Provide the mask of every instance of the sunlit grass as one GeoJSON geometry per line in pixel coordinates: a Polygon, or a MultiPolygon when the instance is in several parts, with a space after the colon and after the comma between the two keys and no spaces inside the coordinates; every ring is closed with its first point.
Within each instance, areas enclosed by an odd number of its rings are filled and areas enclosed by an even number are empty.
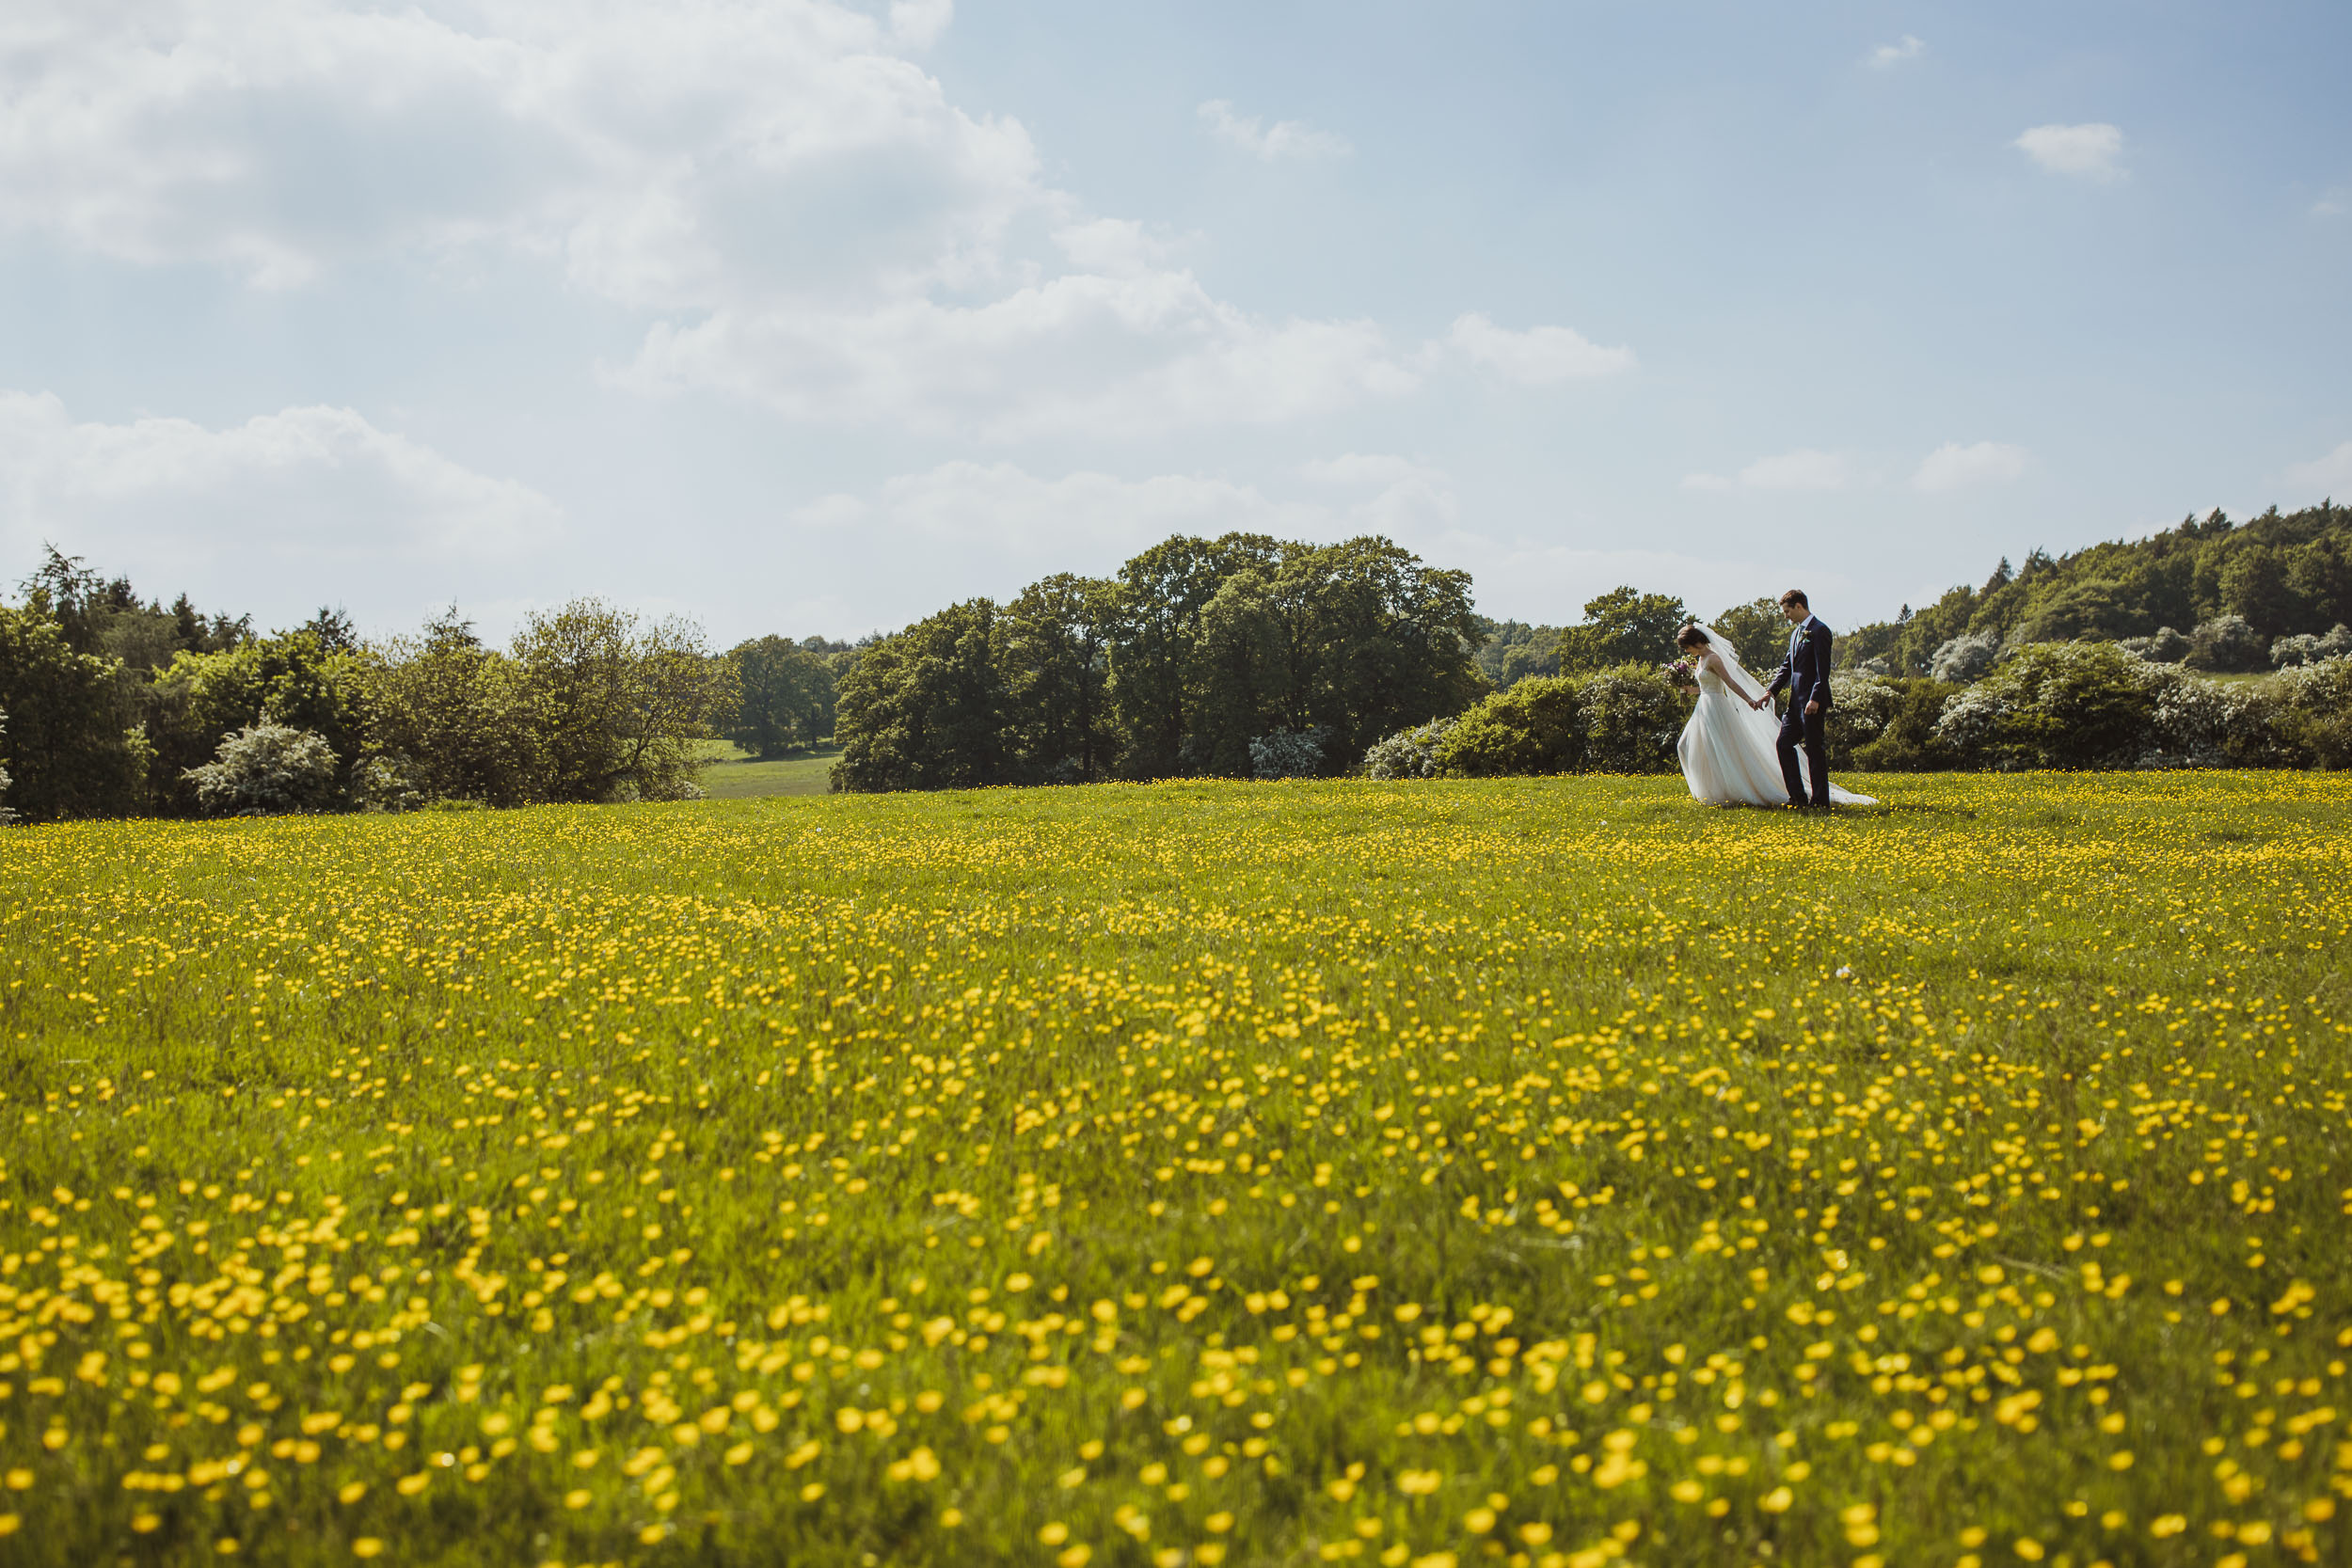
{"type": "Polygon", "coordinates": [[[712,800],[738,800],[785,796],[824,795],[831,792],[831,769],[841,750],[829,742],[789,757],[763,761],[727,741],[706,742],[703,752],[707,762],[696,781],[712,800]]]}
{"type": "Polygon", "coordinates": [[[2326,776],[1881,779],[1885,809],[1826,819],[1698,809],[1673,780],[1129,787],[190,825],[87,825],[0,834],[0,1558],[25,1564],[215,1560],[545,1563],[1476,1564],[2342,1561],[2352,1478],[2346,917],[2352,787],[2326,776]]]}

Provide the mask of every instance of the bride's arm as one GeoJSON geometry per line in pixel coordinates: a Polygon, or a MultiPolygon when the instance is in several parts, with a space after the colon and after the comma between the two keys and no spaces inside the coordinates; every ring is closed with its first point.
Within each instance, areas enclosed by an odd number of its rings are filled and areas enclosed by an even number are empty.
{"type": "Polygon", "coordinates": [[[1731,691],[1753,708],[1760,706],[1760,702],[1740,688],[1731,677],[1727,666],[1719,654],[1710,648],[1706,656],[1707,661],[1712,665],[1719,677],[1723,679],[1731,691]]]}

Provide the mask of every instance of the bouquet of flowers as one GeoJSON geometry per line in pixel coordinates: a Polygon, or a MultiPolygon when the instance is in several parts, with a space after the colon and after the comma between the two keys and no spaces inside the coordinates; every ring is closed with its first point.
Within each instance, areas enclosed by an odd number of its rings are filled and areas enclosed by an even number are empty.
{"type": "Polygon", "coordinates": [[[1691,689],[1696,688],[1697,660],[1690,656],[1682,656],[1662,665],[1661,671],[1669,683],[1679,689],[1691,689]]]}

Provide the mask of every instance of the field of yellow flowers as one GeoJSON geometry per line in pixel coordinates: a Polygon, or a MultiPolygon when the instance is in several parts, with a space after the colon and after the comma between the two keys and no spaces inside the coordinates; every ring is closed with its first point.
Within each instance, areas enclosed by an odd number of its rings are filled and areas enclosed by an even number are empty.
{"type": "Polygon", "coordinates": [[[1882,809],[1824,818],[1702,810],[1671,779],[1126,787],[22,831],[0,839],[0,1551],[8,1563],[946,1564],[1591,1568],[1598,1564],[2341,1564],[2352,1557],[2352,785],[2324,775],[1906,778],[1882,809]]]}

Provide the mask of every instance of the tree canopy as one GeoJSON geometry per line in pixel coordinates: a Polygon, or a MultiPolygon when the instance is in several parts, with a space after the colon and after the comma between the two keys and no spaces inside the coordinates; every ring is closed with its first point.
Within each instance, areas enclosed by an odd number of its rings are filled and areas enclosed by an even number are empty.
{"type": "Polygon", "coordinates": [[[1585,603],[1583,623],[1563,631],[1558,645],[1559,671],[1564,674],[1584,674],[1628,663],[1659,663],[1675,657],[1676,635],[1691,618],[1681,600],[1670,595],[1645,593],[1623,585],[1585,603]]]}
{"type": "Polygon", "coordinates": [[[1057,576],[1033,585],[1007,605],[968,600],[866,650],[841,685],[836,784],[856,790],[1196,775],[1251,776],[1274,736],[1287,759],[1309,744],[1321,773],[1346,769],[1373,741],[1396,729],[1456,711],[1486,687],[1470,659],[1479,631],[1466,574],[1431,568],[1387,539],[1363,538],[1318,547],[1245,533],[1212,539],[1176,536],[1131,559],[1110,580],[1057,576]]]}

